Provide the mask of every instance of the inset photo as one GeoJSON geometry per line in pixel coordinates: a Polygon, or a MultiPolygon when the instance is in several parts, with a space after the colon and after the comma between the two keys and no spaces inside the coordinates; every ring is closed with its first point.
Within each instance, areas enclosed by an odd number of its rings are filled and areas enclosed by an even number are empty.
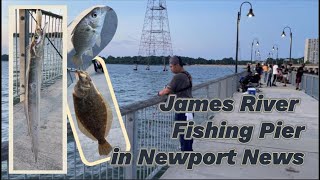
{"type": "Polygon", "coordinates": [[[76,70],[74,71],[76,78],[72,84],[68,88],[68,117],[75,139],[82,162],[90,167],[110,160],[112,154],[113,148],[117,147],[124,151],[130,151],[131,147],[126,129],[120,111],[106,66],[103,59],[97,56],[94,60],[94,64],[99,64],[101,67],[101,72],[98,74],[92,64],[86,71],[82,70],[76,70]]]}
{"type": "Polygon", "coordinates": [[[67,173],[67,116],[65,111],[67,82],[66,73],[66,60],[67,53],[66,49],[67,11],[67,6],[41,6],[34,5],[30,6],[13,6],[9,7],[9,112],[9,173],[18,174],[63,174],[67,173]]]}
{"type": "Polygon", "coordinates": [[[79,13],[68,26],[68,91],[67,95],[68,107],[68,119],[70,123],[80,156],[83,163],[89,166],[93,166],[110,160],[112,154],[113,148],[118,147],[123,151],[130,151],[130,143],[114,92],[110,78],[104,60],[98,56],[101,51],[106,48],[114,36],[116,32],[118,24],[118,19],[116,13],[111,7],[103,5],[98,5],[90,7],[79,13]]]}

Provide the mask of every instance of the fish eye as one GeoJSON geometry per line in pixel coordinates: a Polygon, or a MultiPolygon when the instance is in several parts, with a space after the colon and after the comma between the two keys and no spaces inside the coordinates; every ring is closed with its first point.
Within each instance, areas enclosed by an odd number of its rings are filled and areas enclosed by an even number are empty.
{"type": "Polygon", "coordinates": [[[97,16],[97,13],[93,13],[92,16],[94,18],[98,17],[97,16]]]}

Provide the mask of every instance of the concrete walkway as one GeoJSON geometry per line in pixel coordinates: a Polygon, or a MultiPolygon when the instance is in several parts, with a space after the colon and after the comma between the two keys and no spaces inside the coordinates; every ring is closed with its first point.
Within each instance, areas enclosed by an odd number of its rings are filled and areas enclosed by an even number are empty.
{"type": "Polygon", "coordinates": [[[62,79],[57,79],[55,83],[41,91],[41,113],[39,137],[39,148],[38,161],[39,162],[35,163],[33,154],[31,150],[31,138],[28,134],[28,128],[24,110],[24,102],[19,103],[13,106],[13,112],[13,166],[14,170],[62,170],[63,166],[63,126],[62,105],[63,101],[62,92],[62,79]]]}
{"type": "Polygon", "coordinates": [[[277,87],[261,88],[262,92],[266,98],[301,98],[301,104],[297,106],[294,113],[281,113],[277,112],[267,113],[238,113],[242,93],[235,93],[233,97],[235,101],[235,110],[231,113],[227,113],[223,112],[216,114],[213,121],[216,126],[223,120],[227,120],[229,124],[235,124],[242,125],[246,124],[255,125],[254,134],[251,141],[246,144],[240,143],[236,140],[194,140],[194,151],[202,152],[203,155],[206,152],[212,152],[216,154],[218,152],[227,152],[231,149],[235,149],[239,153],[235,159],[237,164],[235,165],[228,165],[224,163],[220,165],[215,165],[209,166],[202,164],[195,166],[193,170],[186,170],[185,165],[180,165],[172,166],[162,175],[161,179],[188,179],[192,178],[197,179],[234,179],[256,179],[260,178],[267,179],[275,178],[280,179],[291,179],[296,178],[301,179],[318,178],[319,174],[319,138],[319,131],[318,127],[319,123],[318,101],[307,95],[301,91],[295,91],[293,86],[283,87],[280,85],[277,87]],[[288,165],[240,165],[243,155],[243,149],[260,149],[260,152],[301,152],[305,154],[304,159],[304,164],[300,165],[295,165],[291,163],[288,165]],[[279,120],[283,120],[284,124],[297,125],[306,125],[307,130],[302,133],[302,138],[297,140],[291,139],[272,139],[272,136],[269,136],[265,139],[259,140],[258,135],[260,127],[262,121],[270,121],[275,122],[279,120]]]}

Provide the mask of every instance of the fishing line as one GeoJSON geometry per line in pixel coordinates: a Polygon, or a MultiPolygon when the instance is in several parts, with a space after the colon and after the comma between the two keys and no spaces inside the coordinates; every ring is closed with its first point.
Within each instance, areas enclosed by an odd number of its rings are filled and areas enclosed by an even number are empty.
{"type": "MultiPolygon", "coordinates": [[[[48,37],[47,34],[45,35],[48,40],[56,51],[60,57],[62,59],[63,59],[62,55],[60,53],[52,42],[48,37]]],[[[32,13],[29,12],[31,11],[27,10],[33,19],[36,23],[37,24],[38,24],[37,20],[33,17],[32,13]]],[[[39,28],[43,31],[42,27],[39,28]]]]}

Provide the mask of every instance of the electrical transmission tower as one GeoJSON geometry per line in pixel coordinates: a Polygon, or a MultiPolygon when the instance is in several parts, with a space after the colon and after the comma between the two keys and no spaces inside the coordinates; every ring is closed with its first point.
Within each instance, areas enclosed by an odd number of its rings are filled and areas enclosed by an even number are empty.
{"type": "Polygon", "coordinates": [[[152,58],[161,57],[164,64],[164,68],[163,71],[167,71],[166,66],[166,57],[173,54],[172,50],[172,46],[170,33],[169,22],[167,11],[166,0],[148,0],[147,5],[142,33],[140,43],[138,55],[138,60],[135,66],[134,70],[137,70],[138,63],[141,57],[147,58],[147,65],[146,70],[150,70],[150,61],[152,58]]]}

